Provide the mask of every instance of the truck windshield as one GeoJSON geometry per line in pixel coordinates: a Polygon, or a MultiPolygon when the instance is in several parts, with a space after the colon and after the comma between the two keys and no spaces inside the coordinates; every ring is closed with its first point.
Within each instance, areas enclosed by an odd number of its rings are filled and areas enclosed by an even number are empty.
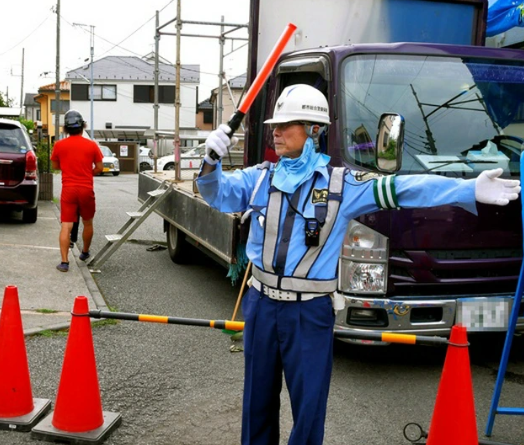
{"type": "Polygon", "coordinates": [[[342,158],[349,164],[365,169],[374,167],[374,148],[379,116],[385,112],[400,113],[405,119],[405,137],[401,173],[436,173],[448,176],[473,177],[483,170],[503,167],[505,176],[520,176],[519,160],[524,140],[524,67],[522,61],[489,59],[399,55],[359,55],[348,57],[342,66],[341,79],[342,98],[340,111],[343,140],[342,158]]]}

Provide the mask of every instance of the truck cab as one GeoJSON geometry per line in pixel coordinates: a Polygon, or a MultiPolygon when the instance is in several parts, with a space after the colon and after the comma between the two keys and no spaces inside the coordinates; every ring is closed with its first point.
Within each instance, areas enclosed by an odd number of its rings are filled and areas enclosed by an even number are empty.
{"type": "MultiPolygon", "coordinates": [[[[258,114],[259,122],[270,117],[277,97],[286,86],[297,83],[311,84],[325,94],[330,105],[331,126],[321,148],[331,156],[331,165],[348,167],[365,177],[393,172],[381,172],[376,160],[378,122],[383,112],[398,113],[405,121],[404,142],[397,175],[435,174],[452,178],[473,179],[486,169],[503,168],[503,177],[520,179],[520,160],[524,139],[524,57],[520,51],[443,44],[393,43],[333,46],[288,53],[281,58],[264,94],[263,112],[258,114]]],[[[506,330],[522,259],[522,225],[519,202],[515,201],[504,207],[477,204],[478,216],[454,206],[411,210],[407,209],[385,210],[364,216],[352,222],[348,228],[339,262],[339,293],[343,295],[345,306],[337,315],[337,328],[359,330],[384,330],[424,335],[448,335],[453,324],[462,323],[471,331],[506,330]]],[[[249,129],[258,128],[259,150],[250,156],[272,160],[272,139],[269,129],[251,124],[249,129]]],[[[519,318],[517,328],[524,328],[524,318],[519,318]]]]}

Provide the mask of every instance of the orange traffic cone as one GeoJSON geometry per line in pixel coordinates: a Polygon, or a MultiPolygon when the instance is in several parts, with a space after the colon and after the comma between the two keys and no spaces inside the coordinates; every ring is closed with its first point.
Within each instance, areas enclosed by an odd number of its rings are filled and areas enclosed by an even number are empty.
{"type": "Polygon", "coordinates": [[[33,426],[50,408],[50,401],[46,399],[33,399],[20,309],[17,286],[6,286],[0,317],[0,429],[5,429],[23,431],[29,431],[33,426]]]}
{"type": "Polygon", "coordinates": [[[117,413],[102,412],[102,409],[89,314],[87,297],[79,296],[75,300],[71,325],[66,347],[62,371],[54,411],[35,427],[32,431],[32,437],[54,440],[71,440],[75,443],[101,443],[109,433],[121,423],[121,416],[117,413]]]}
{"type": "Polygon", "coordinates": [[[448,348],[442,374],[437,393],[437,397],[428,435],[427,445],[478,445],[478,439],[472,381],[470,367],[466,327],[454,326],[451,331],[450,344],[448,348]]]}

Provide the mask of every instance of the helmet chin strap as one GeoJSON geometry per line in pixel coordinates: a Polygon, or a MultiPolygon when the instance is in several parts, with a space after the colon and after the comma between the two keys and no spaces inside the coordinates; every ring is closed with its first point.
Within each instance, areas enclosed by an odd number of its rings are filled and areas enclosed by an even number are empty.
{"type": "Polygon", "coordinates": [[[320,147],[319,146],[319,139],[321,134],[325,131],[327,127],[326,125],[322,125],[311,123],[306,123],[304,126],[307,136],[311,138],[313,141],[315,149],[315,151],[319,151],[320,147]],[[316,132],[314,131],[316,126],[318,129],[316,132]]]}

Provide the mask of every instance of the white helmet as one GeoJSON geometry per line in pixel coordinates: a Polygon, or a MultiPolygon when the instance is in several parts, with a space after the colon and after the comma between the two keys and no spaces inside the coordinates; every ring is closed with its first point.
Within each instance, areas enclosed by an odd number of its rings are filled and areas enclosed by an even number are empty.
{"type": "Polygon", "coordinates": [[[276,103],[274,110],[273,117],[265,121],[266,124],[277,123],[284,123],[294,121],[302,121],[321,124],[330,124],[328,103],[326,97],[318,90],[310,85],[302,84],[295,84],[287,87],[283,90],[276,103]]]}

